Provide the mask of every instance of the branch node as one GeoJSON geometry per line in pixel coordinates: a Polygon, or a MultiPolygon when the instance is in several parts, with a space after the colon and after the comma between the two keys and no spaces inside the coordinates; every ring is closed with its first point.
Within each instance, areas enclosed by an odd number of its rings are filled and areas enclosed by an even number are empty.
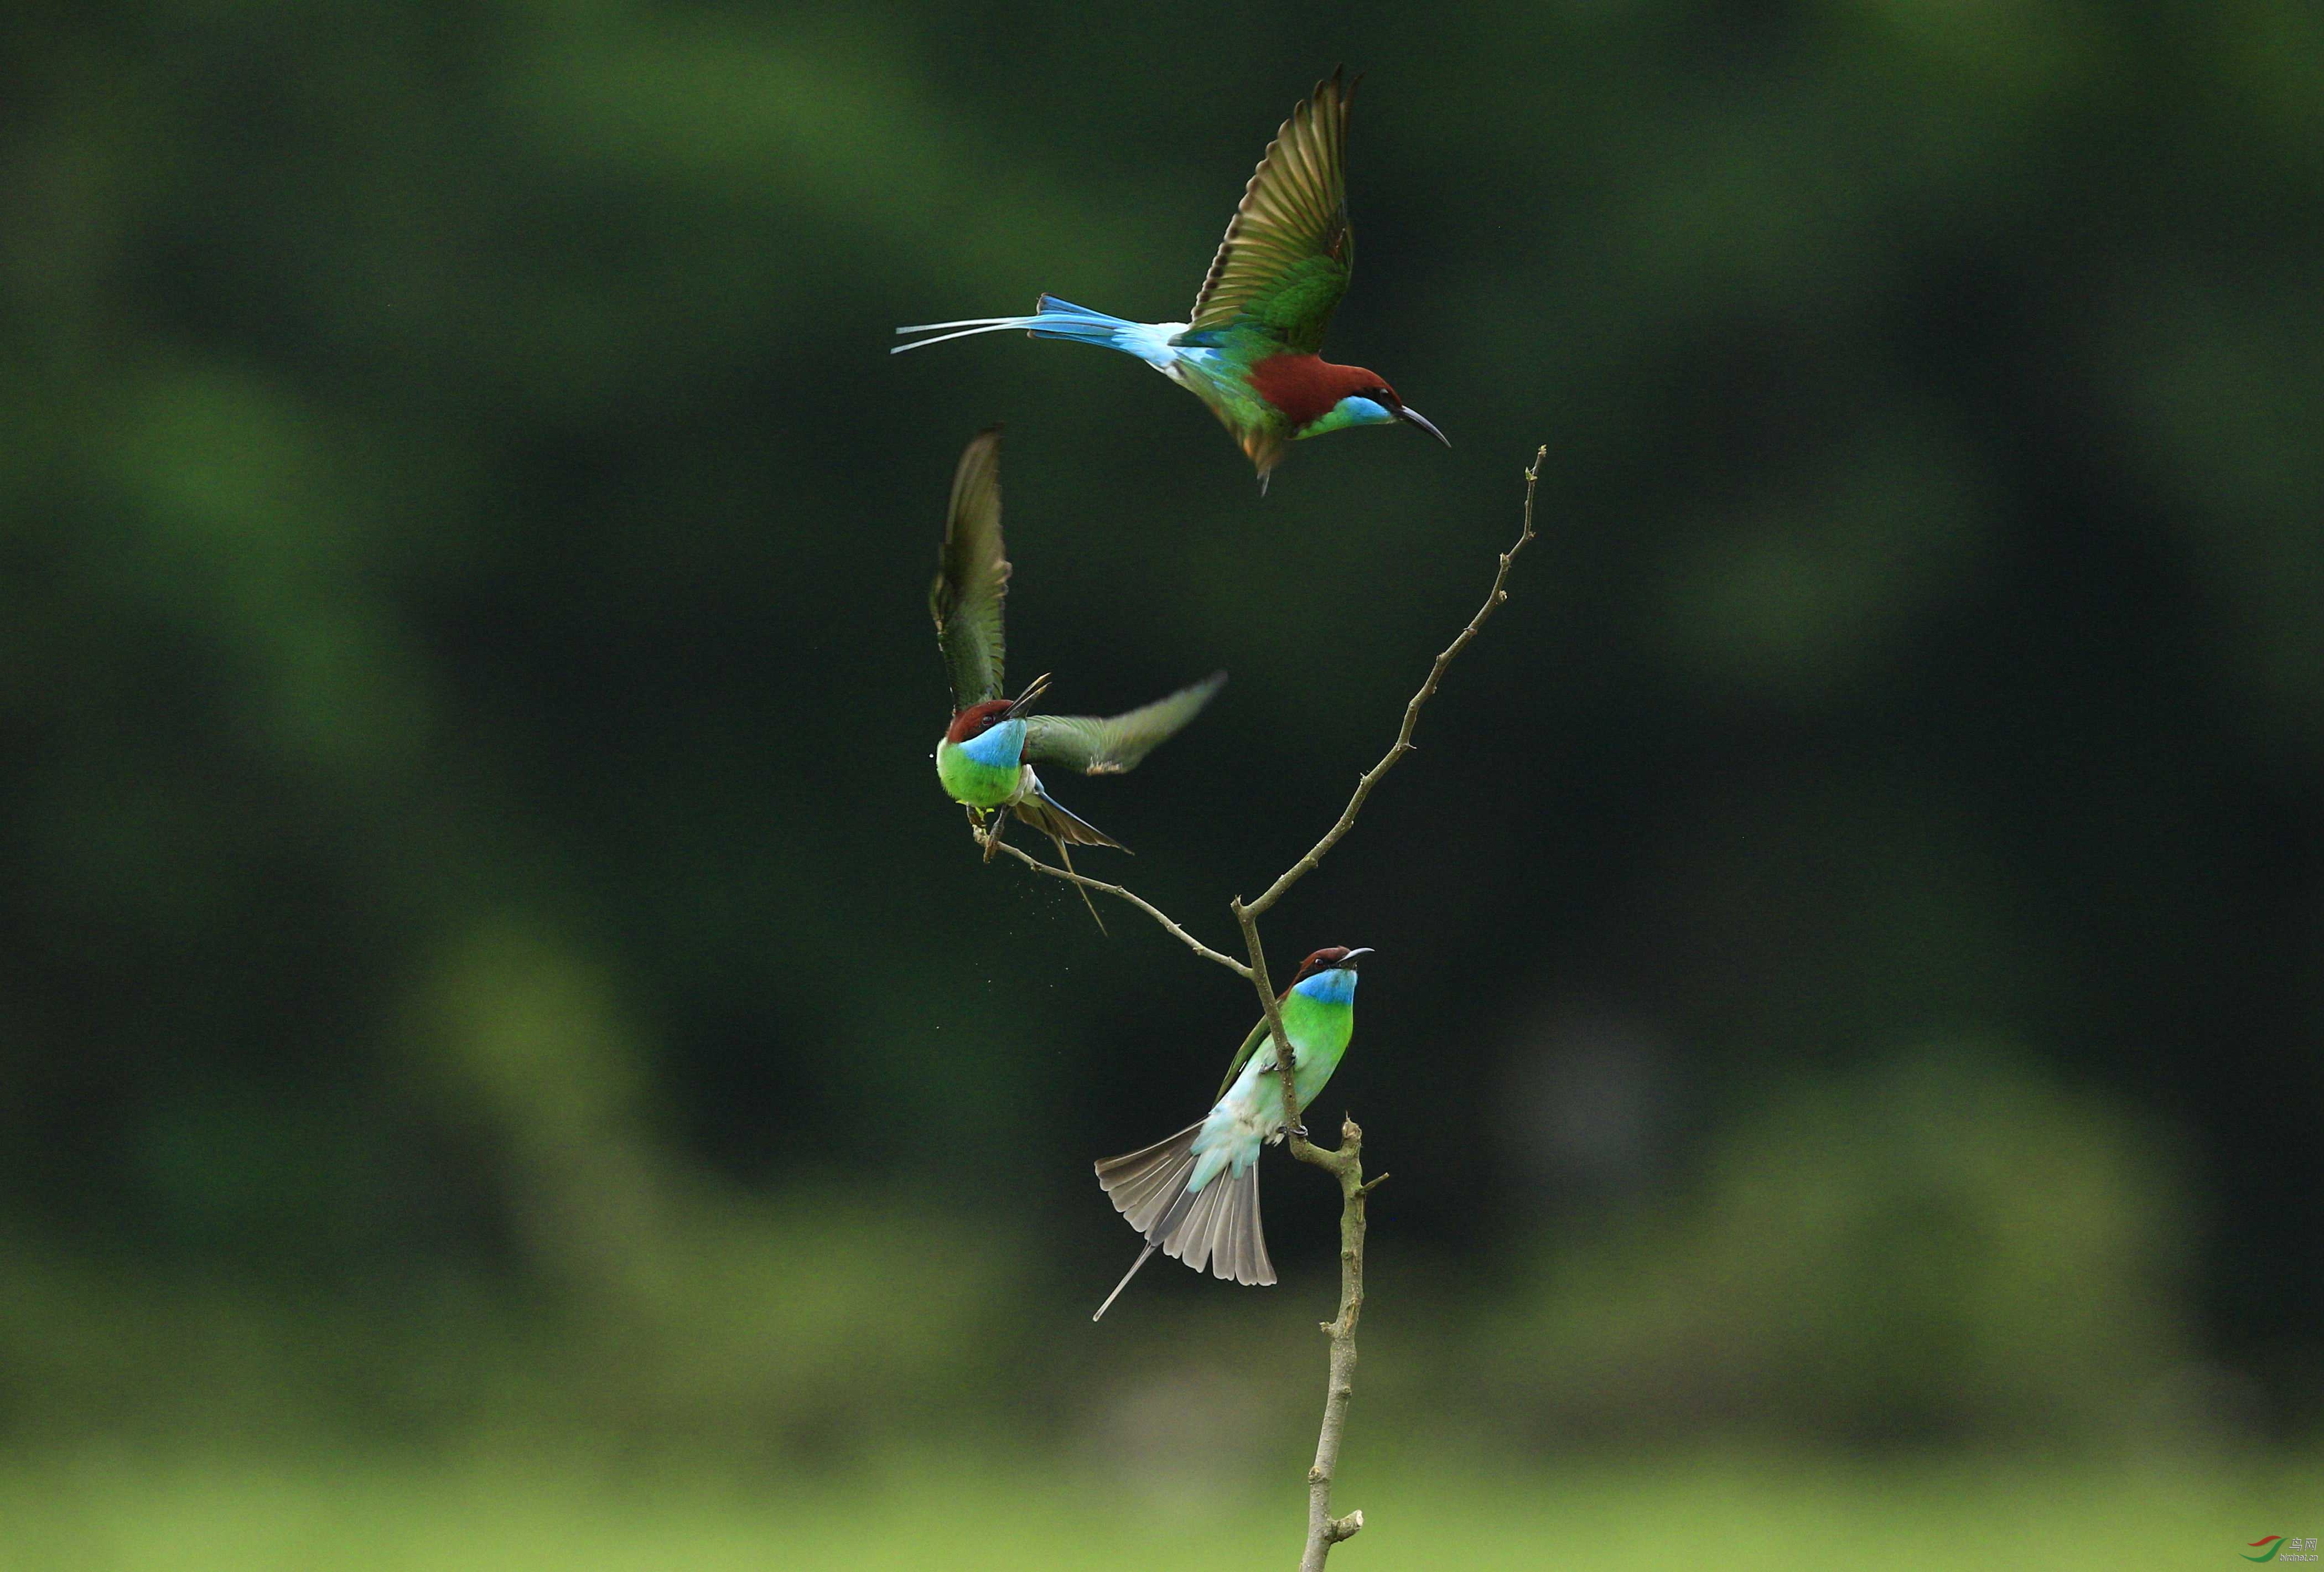
{"type": "Polygon", "coordinates": [[[1353,1537],[1364,1528],[1364,1516],[1360,1508],[1344,1517],[1333,1519],[1327,1530],[1331,1540],[1334,1542],[1342,1541],[1353,1537]]]}

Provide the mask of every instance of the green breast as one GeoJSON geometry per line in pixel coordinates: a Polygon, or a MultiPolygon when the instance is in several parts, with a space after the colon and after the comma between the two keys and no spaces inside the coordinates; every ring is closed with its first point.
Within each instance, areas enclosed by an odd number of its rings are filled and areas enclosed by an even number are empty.
{"type": "Polygon", "coordinates": [[[1014,762],[1001,766],[981,763],[970,756],[964,749],[946,740],[939,743],[936,754],[936,766],[941,784],[954,800],[982,809],[991,809],[1013,800],[1018,792],[1021,766],[1014,762]]]}
{"type": "Polygon", "coordinates": [[[1303,1109],[1318,1096],[1337,1068],[1352,1037],[1352,1003],[1316,1001],[1295,990],[1286,996],[1281,1008],[1285,1028],[1295,1048],[1294,1081],[1299,1105],[1303,1109]]]}

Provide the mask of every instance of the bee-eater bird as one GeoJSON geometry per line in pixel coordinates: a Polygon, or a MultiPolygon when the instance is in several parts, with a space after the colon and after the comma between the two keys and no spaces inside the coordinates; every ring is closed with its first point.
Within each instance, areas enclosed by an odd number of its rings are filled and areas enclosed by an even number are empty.
{"type": "Polygon", "coordinates": [[[950,677],[954,713],[935,754],[938,776],[949,796],[967,808],[990,861],[1010,814],[1052,838],[1070,872],[1069,843],[1127,849],[1056,802],[1047,792],[1033,765],[1056,765],[1092,775],[1124,773],[1194,718],[1226,680],[1222,671],[1146,706],[1109,718],[1028,714],[1051,680],[1045,673],[1012,699],[1003,697],[1003,600],[1012,567],[1004,556],[998,472],[1000,429],[995,426],[971,440],[956,467],[930,608],[950,677]]]}
{"type": "MultiPolygon", "coordinates": [[[[1152,1147],[1095,1163],[1097,1178],[1116,1207],[1145,1236],[1145,1248],[1092,1318],[1099,1319],[1157,1248],[1198,1271],[1207,1264],[1215,1277],[1248,1285],[1272,1285],[1277,1280],[1264,1244],[1256,1168],[1262,1145],[1281,1141],[1285,1127],[1276,1046],[1263,1017],[1231,1061],[1218,1100],[1205,1118],[1152,1147]]],[[[1308,956],[1278,1001],[1278,1012],[1293,1050],[1293,1079],[1297,1106],[1304,1112],[1333,1075],[1351,1040],[1359,962],[1370,949],[1333,947],[1308,956]]]]}
{"type": "Polygon", "coordinates": [[[1033,315],[965,319],[898,328],[899,334],[930,333],[890,353],[981,333],[1023,328],[1032,337],[1098,345],[1136,356],[1200,398],[1238,440],[1259,471],[1262,490],[1290,441],[1355,426],[1407,422],[1451,446],[1438,428],[1404,403],[1383,377],[1366,368],[1325,362],[1320,356],[1325,328],[1351,278],[1353,247],[1345,199],[1344,155],[1352,85],[1335,71],[1284,123],[1251,178],[1199,292],[1188,322],[1142,324],[1093,311],[1043,293],[1033,315]]]}

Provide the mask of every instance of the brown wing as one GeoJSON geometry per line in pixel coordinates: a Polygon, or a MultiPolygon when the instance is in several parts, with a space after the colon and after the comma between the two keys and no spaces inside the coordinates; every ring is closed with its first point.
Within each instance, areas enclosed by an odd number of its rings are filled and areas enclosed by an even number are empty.
{"type": "Polygon", "coordinates": [[[965,448],[955,470],[937,573],[928,602],[952,685],[954,712],[1001,696],[1005,652],[1003,601],[1010,571],[1001,535],[998,464],[1001,429],[996,426],[979,434],[965,448]]]}

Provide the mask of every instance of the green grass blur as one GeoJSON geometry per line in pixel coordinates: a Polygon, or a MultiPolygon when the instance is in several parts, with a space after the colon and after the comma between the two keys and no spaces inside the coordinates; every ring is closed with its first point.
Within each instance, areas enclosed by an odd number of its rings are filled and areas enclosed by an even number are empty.
{"type": "MultiPolygon", "coordinates": [[[[873,1567],[1100,1569],[1139,1565],[1290,1565],[1298,1558],[1304,1496],[1294,1479],[1271,1491],[1139,1492],[1054,1467],[899,1456],[845,1483],[753,1486],[680,1468],[593,1469],[501,1457],[462,1467],[359,1460],[161,1462],[97,1455],[0,1475],[0,1507],[10,1528],[0,1568],[268,1572],[299,1569],[632,1572],[664,1567],[835,1572],[873,1567]]],[[[2244,1469],[2034,1461],[1877,1466],[1680,1456],[1641,1462],[1593,1461],[1557,1469],[1425,1459],[1354,1466],[1342,1476],[1345,1498],[1366,1512],[1366,1530],[1333,1554],[1348,1567],[1588,1569],[1675,1563],[1780,1572],[1880,1565],[1947,1572],[2013,1565],[2086,1568],[2224,1565],[2248,1542],[2311,1517],[2324,1472],[2311,1463],[2244,1469]]]]}

